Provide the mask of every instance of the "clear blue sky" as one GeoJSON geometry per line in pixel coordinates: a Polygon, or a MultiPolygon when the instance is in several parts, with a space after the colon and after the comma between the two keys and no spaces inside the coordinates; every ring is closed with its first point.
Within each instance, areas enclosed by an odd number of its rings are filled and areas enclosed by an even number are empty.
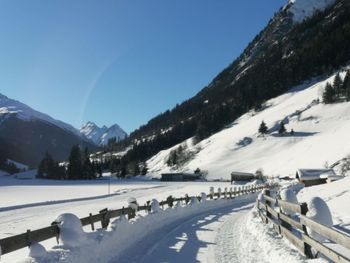
{"type": "Polygon", "coordinates": [[[236,58],[273,15],[288,0],[145,0],[141,1],[129,0],[49,0],[0,0],[0,93],[23,102],[36,109],[78,127],[88,120],[94,121],[99,125],[119,123],[128,133],[146,122],[151,118],[194,95],[212,80],[216,75],[236,58]]]}

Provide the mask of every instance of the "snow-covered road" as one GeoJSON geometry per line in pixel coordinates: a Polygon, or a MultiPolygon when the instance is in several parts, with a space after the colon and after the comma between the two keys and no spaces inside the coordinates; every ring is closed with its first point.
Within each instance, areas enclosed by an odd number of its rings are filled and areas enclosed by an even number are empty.
{"type": "Polygon", "coordinates": [[[234,202],[228,207],[217,209],[184,219],[176,224],[163,228],[150,238],[137,245],[137,250],[134,249],[125,253],[114,262],[120,262],[124,263],[131,262],[149,263],[162,262],[179,262],[183,263],[192,262],[242,262],[241,257],[243,255],[235,254],[237,250],[233,241],[234,237],[234,222],[246,214],[252,207],[254,203],[253,195],[251,199],[234,202]]]}

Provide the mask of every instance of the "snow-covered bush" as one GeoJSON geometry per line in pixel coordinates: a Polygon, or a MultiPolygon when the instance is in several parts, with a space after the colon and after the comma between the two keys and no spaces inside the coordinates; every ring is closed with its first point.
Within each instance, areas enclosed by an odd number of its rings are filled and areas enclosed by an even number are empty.
{"type": "MultiPolygon", "coordinates": [[[[319,197],[314,197],[307,203],[308,207],[308,211],[306,215],[309,218],[313,220],[326,226],[331,227],[333,226],[333,221],[331,213],[329,208],[324,200],[323,200],[319,197]]],[[[327,239],[322,236],[309,228],[307,228],[308,234],[313,238],[319,241],[319,242],[323,242],[327,239]]]]}
{"type": "Polygon", "coordinates": [[[83,230],[81,222],[79,218],[73,214],[69,213],[66,213],[61,215],[54,221],[58,223],[57,224],[60,230],[60,234],[59,236],[60,240],[64,246],[69,247],[74,247],[78,246],[86,240],[86,235],[84,231],[83,230]]]}

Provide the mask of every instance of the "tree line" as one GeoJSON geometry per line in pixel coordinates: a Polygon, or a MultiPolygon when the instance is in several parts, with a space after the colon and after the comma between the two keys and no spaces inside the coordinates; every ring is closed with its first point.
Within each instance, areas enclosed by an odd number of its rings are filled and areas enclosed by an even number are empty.
{"type": "Polygon", "coordinates": [[[350,70],[347,70],[344,80],[341,77],[339,73],[336,75],[332,84],[328,82],[327,83],[325,89],[323,93],[323,103],[328,104],[345,101],[350,101],[350,70]]]}
{"type": "Polygon", "coordinates": [[[71,150],[68,161],[68,164],[63,163],[62,165],[58,162],[53,159],[51,155],[47,152],[42,160],[39,165],[38,170],[38,178],[52,179],[56,179],[60,180],[64,179],[68,180],[87,179],[95,179],[102,176],[102,165],[96,162],[91,162],[89,152],[87,148],[83,151],[80,149],[79,145],[74,145],[71,150]]]}

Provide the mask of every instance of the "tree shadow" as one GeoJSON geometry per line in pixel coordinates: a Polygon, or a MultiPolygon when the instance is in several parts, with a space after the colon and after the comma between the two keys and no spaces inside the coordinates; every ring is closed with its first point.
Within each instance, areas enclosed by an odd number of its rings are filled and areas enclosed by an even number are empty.
{"type": "Polygon", "coordinates": [[[252,205],[249,201],[239,202],[235,205],[228,208],[215,209],[209,212],[208,211],[192,217],[194,220],[190,218],[179,220],[177,224],[173,224],[159,231],[147,240],[145,240],[140,243],[140,247],[133,248],[133,255],[130,257],[126,257],[131,251],[122,254],[125,254],[116,261],[120,262],[139,262],[146,263],[169,262],[199,262],[197,258],[202,248],[206,248],[211,245],[216,245],[216,243],[209,241],[205,241],[206,235],[214,231],[208,227],[211,223],[220,222],[222,217],[231,213],[251,209],[252,205]]]}
{"type": "Polygon", "coordinates": [[[317,132],[294,132],[294,134],[293,135],[289,133],[281,134],[271,134],[271,136],[276,137],[306,137],[313,136],[319,133],[317,132]]]}

